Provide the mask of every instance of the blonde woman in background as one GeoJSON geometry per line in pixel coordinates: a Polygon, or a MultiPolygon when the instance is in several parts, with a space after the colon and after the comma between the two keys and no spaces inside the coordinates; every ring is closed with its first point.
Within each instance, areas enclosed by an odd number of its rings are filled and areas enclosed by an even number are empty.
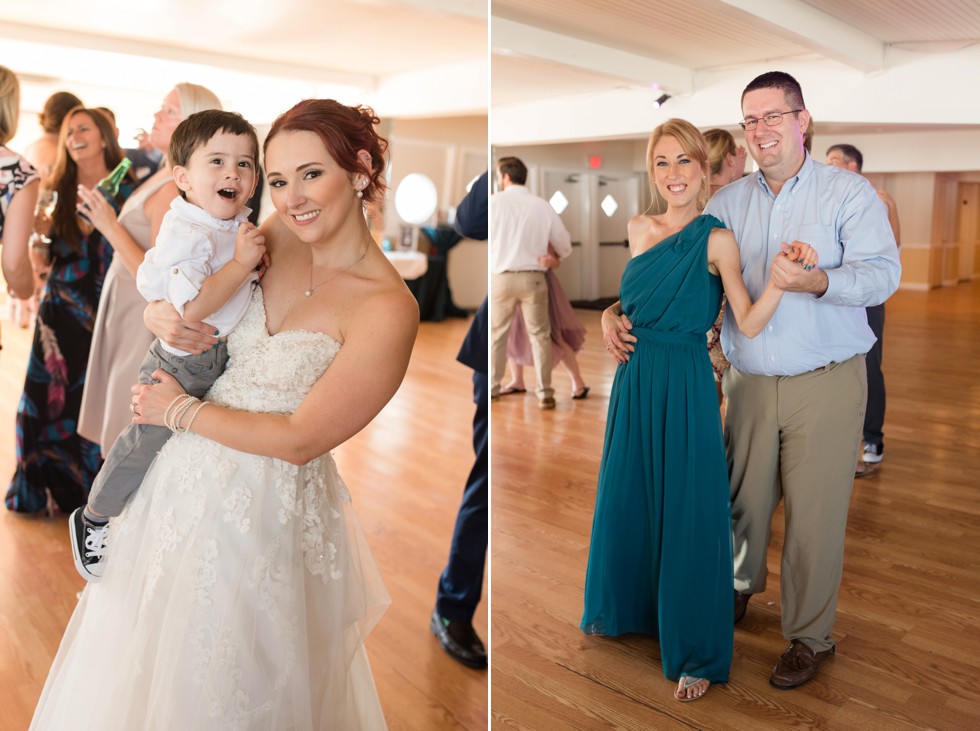
{"type": "MultiPolygon", "coordinates": [[[[711,195],[722,187],[741,178],[744,172],[747,151],[744,147],[736,145],[733,135],[726,130],[715,128],[704,133],[708,146],[708,160],[710,167],[711,195]]],[[[719,404],[724,405],[724,398],[721,387],[721,380],[729,364],[722,350],[720,339],[726,301],[723,295],[719,314],[714,324],[707,334],[707,346],[714,375],[719,404]]]]}
{"type": "Polygon", "coordinates": [[[28,254],[28,240],[32,232],[34,220],[34,210],[38,194],[39,180],[37,172],[24,157],[8,149],[5,144],[16,134],[19,112],[20,87],[16,74],[6,67],[0,65],[0,237],[3,277],[11,297],[27,299],[33,295],[34,282],[32,269],[28,254]]]}
{"type": "MultiPolygon", "coordinates": [[[[89,215],[95,227],[104,234],[116,252],[105,281],[97,314],[79,420],[79,434],[100,446],[104,458],[116,438],[131,421],[130,388],[136,380],[142,360],[154,337],[142,321],[146,302],[136,289],[135,274],[148,249],[153,246],[163,218],[179,193],[165,157],[160,168],[140,186],[117,216],[101,195],[87,195],[86,200],[92,209],[89,215]]],[[[161,107],[155,114],[149,140],[155,149],[166,153],[173,132],[179,123],[195,112],[221,108],[221,103],[215,94],[203,86],[180,82],[164,98],[161,107]]]]}

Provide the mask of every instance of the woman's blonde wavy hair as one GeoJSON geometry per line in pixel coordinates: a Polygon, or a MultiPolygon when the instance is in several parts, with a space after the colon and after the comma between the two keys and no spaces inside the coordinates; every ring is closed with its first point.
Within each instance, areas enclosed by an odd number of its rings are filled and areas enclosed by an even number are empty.
{"type": "Polygon", "coordinates": [[[698,211],[702,210],[707,203],[711,193],[710,182],[710,168],[707,151],[707,143],[703,134],[691,123],[682,119],[673,118],[668,120],[654,129],[649,140],[646,153],[646,160],[651,199],[654,203],[662,198],[657,191],[653,166],[653,153],[656,145],[662,137],[672,137],[676,139],[686,154],[701,167],[702,175],[702,182],[697,199],[698,211]]]}

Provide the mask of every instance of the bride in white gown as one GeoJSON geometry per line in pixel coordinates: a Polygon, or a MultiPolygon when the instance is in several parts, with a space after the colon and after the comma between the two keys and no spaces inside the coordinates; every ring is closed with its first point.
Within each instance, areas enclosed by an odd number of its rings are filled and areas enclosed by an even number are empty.
{"type": "MultiPolygon", "coordinates": [[[[265,143],[266,174],[277,213],[262,228],[273,261],[244,318],[228,339],[230,361],[188,432],[175,434],[162,449],[138,492],[113,526],[104,580],[87,586],[65,634],[36,709],[31,729],[97,728],[101,730],[380,729],[386,726],[363,646],[364,639],[387,605],[387,596],[329,451],[365,426],[393,395],[404,375],[419,321],[416,303],[370,236],[361,205],[383,193],[384,141],[376,136],[374,113],[325,100],[302,102],[276,121],[265,143]],[[336,150],[337,139],[348,140],[353,151],[336,150]]],[[[165,340],[187,351],[208,346],[207,327],[182,321],[167,304],[151,305],[148,322],[165,340]]],[[[132,406],[138,422],[164,425],[163,412],[182,389],[160,370],[160,385],[137,387],[132,406]]]]}

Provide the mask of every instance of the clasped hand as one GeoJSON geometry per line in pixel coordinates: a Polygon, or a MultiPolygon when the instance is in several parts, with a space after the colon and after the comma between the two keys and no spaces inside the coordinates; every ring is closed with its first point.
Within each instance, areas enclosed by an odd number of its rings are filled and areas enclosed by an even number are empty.
{"type": "Polygon", "coordinates": [[[770,278],[773,285],[785,291],[808,291],[807,285],[809,281],[820,275],[813,271],[818,263],[819,259],[817,252],[808,244],[795,240],[790,244],[782,243],[780,253],[776,255],[770,268],[770,278]]]}

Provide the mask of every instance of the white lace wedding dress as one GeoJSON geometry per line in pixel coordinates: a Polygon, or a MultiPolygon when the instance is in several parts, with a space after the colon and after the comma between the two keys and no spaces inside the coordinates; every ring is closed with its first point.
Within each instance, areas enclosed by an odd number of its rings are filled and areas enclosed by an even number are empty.
{"type": "MultiPolygon", "coordinates": [[[[127,731],[384,729],[385,723],[362,642],[390,602],[330,454],[299,467],[276,459],[237,452],[191,433],[174,435],[158,455],[140,489],[111,528],[111,541],[104,580],[85,589],[46,681],[31,728],[58,731],[72,728],[127,731]]],[[[206,400],[247,411],[292,412],[339,351],[340,343],[321,333],[289,331],[268,335],[261,290],[257,288],[245,317],[228,339],[230,362],[206,400]]]]}

